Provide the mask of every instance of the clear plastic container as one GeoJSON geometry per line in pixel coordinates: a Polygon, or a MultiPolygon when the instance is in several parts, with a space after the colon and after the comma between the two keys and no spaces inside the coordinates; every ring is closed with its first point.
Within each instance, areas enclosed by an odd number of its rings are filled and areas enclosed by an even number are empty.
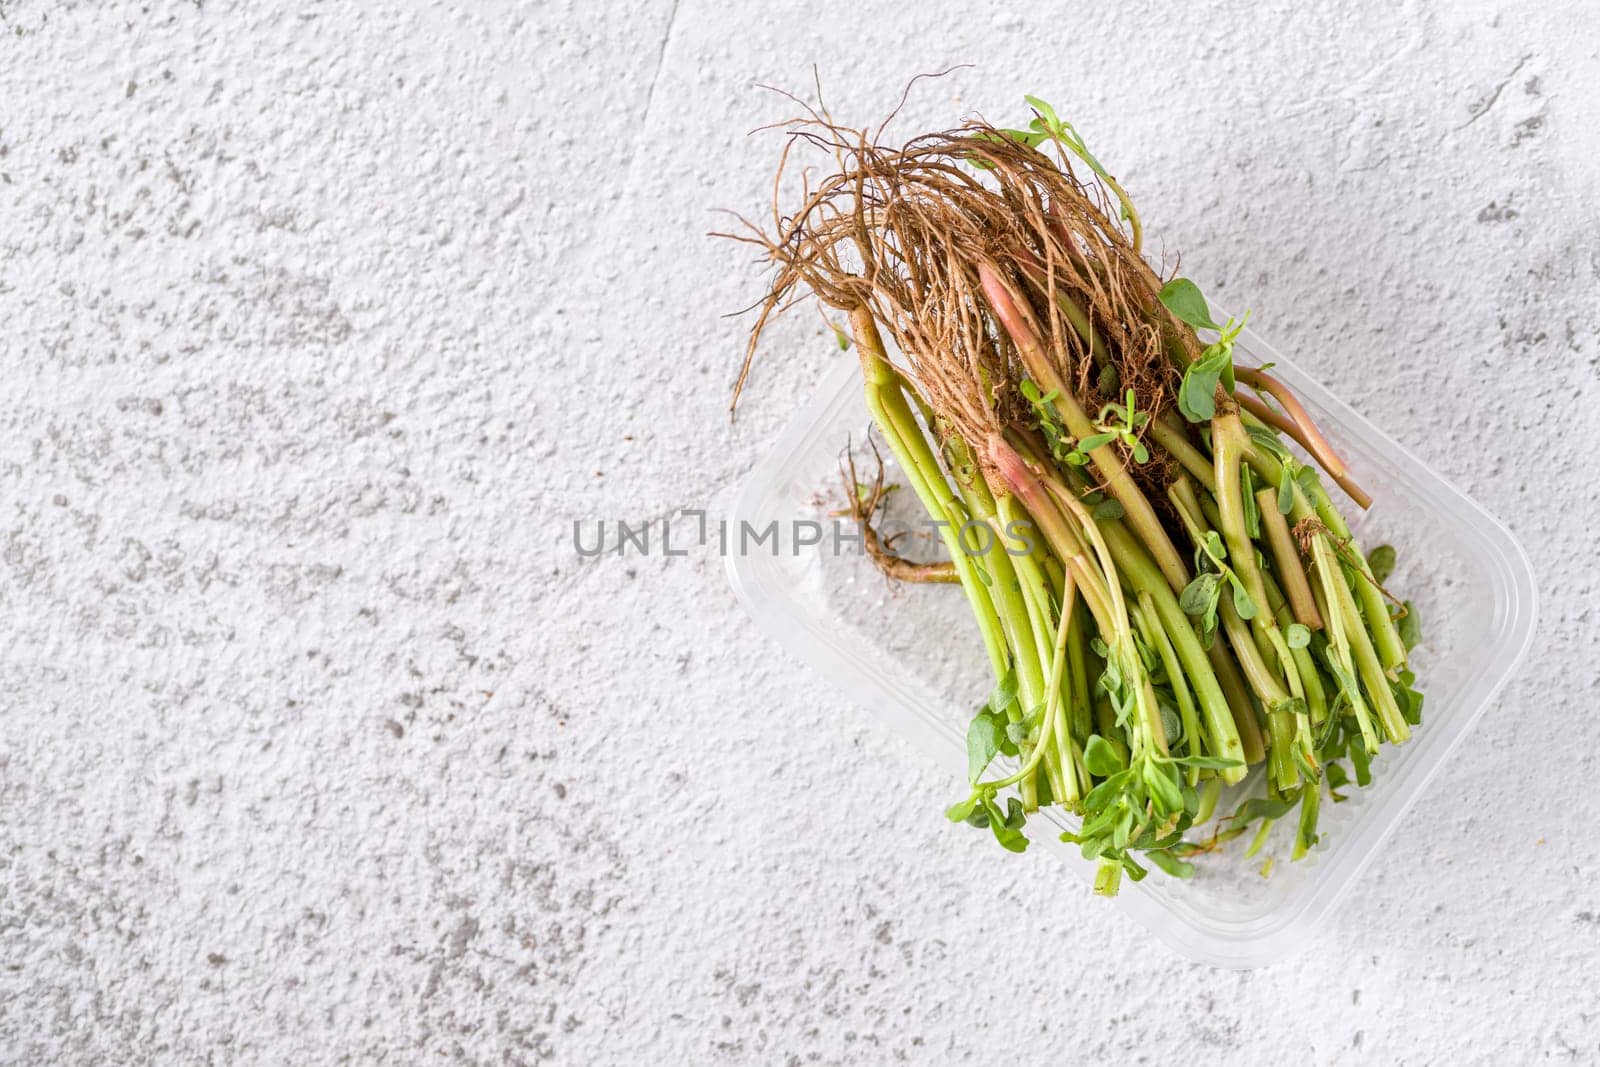
{"type": "MultiPolygon", "coordinates": [[[[1423,722],[1407,743],[1382,749],[1370,788],[1349,787],[1347,801],[1322,804],[1319,846],[1300,862],[1288,862],[1289,822],[1277,827],[1264,853],[1246,861],[1243,838],[1197,860],[1195,877],[1178,881],[1153,868],[1143,883],[1126,880],[1114,904],[1132,915],[1178,953],[1192,960],[1224,967],[1254,967],[1290,956],[1354,885],[1368,862],[1523,658],[1535,630],[1536,592],[1533,571],[1520,545],[1501,523],[1248,332],[1240,342],[1241,365],[1276,362],[1274,373],[1294,389],[1375,503],[1366,514],[1345,501],[1342,508],[1365,548],[1387,541],[1397,548],[1399,563],[1390,585],[1416,601],[1425,639],[1412,658],[1425,699],[1423,722]],[[1259,874],[1266,854],[1276,856],[1270,877],[1259,874]]],[[[776,554],[767,544],[743,553],[732,536],[726,565],[735,591],[760,626],[856,700],[952,771],[949,791],[925,798],[930,821],[965,792],[965,725],[994,683],[964,596],[950,586],[892,587],[856,549],[835,552],[831,531],[817,547],[797,547],[790,533],[798,522],[831,522],[826,513],[841,498],[839,464],[847,439],[861,440],[868,423],[857,368],[848,360],[829,379],[736,494],[728,517],[730,531],[746,521],[758,530],[777,519],[781,534],[776,554]]],[[[1034,851],[1047,848],[1087,882],[1094,868],[1037,816],[1028,823],[1034,851]]],[[[1257,784],[1259,768],[1218,809],[1223,812],[1257,784]]],[[[900,502],[906,522],[919,519],[913,497],[900,502]]],[[[1077,820],[1052,813],[1063,829],[1077,820]]],[[[975,832],[951,825],[951,834],[975,832]]]]}

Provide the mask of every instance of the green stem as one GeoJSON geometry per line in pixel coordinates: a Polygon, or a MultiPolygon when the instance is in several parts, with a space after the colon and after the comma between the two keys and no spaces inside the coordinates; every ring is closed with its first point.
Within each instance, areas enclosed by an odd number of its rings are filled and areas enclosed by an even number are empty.
{"type": "Polygon", "coordinates": [[[1098,865],[1093,885],[1093,889],[1096,894],[1109,897],[1115,897],[1119,890],[1122,872],[1122,865],[1117,859],[1101,858],[1098,865]]]}
{"type": "MultiPolygon", "coordinates": [[[[968,445],[958,437],[951,437],[946,446],[957,487],[970,514],[995,534],[984,555],[989,581],[987,589],[1007,637],[1017,675],[1021,707],[1029,712],[1045,705],[1047,689],[1043,671],[1049,656],[1047,606],[1036,611],[1013,564],[1011,551],[1022,547],[1008,537],[999,519],[995,497],[977,474],[968,445]]],[[[1058,800],[1069,795],[1075,804],[1077,790],[1067,783],[1060,762],[1051,751],[1046,753],[1044,769],[1052,797],[1058,800]]],[[[1024,810],[1032,811],[1038,808],[1037,788],[1024,790],[1024,810]]]]}
{"type": "Polygon", "coordinates": [[[1359,675],[1390,743],[1401,743],[1410,737],[1410,729],[1399,709],[1387,676],[1380,662],[1351,592],[1348,582],[1343,580],[1343,571],[1336,559],[1331,568],[1340,577],[1330,583],[1334,588],[1337,608],[1349,633],[1351,649],[1359,675]]]}
{"type": "Polygon", "coordinates": [[[1294,544],[1285,518],[1278,508],[1276,491],[1269,488],[1256,492],[1255,496],[1263,530],[1277,568],[1284,581],[1284,589],[1295,619],[1312,630],[1321,630],[1322,621],[1311,595],[1309,582],[1294,544]]]}
{"type": "MultiPolygon", "coordinates": [[[[967,519],[965,508],[950,492],[937,460],[908,403],[900,377],[889,362],[870,310],[859,306],[849,315],[865,380],[864,392],[868,411],[902,469],[902,473],[931,518],[941,521],[940,532],[978,625],[996,679],[1002,678],[1011,667],[1011,651],[998,613],[986,587],[977,576],[974,562],[959,542],[959,533],[967,519]]],[[[1032,810],[1037,808],[1037,790],[1031,779],[1019,789],[1024,807],[1032,810]]]]}
{"type": "MultiPolygon", "coordinates": [[[[1138,605],[1134,611],[1134,620],[1147,644],[1155,650],[1164,668],[1177,704],[1185,738],[1189,740],[1189,751],[1198,756],[1202,751],[1200,727],[1193,697],[1173,646],[1164,629],[1159,623],[1153,599],[1148,592],[1138,593],[1138,605]]],[[[1185,769],[1188,782],[1192,786],[1198,782],[1199,768],[1190,767],[1185,769]]]]}
{"type": "Polygon", "coordinates": [[[1048,752],[1052,751],[1051,738],[1057,718],[1050,709],[1058,699],[1065,659],[1065,642],[1067,627],[1064,621],[1057,628],[1050,675],[1045,696],[1045,712],[1041,719],[1040,733],[1023,766],[1016,773],[995,781],[978,783],[977,789],[996,790],[1020,783],[1027,784],[1048,752]]]}
{"type": "Polygon", "coordinates": [[[1075,601],[1067,606],[1069,617],[1068,652],[1069,658],[1069,676],[1072,687],[1072,732],[1075,742],[1081,747],[1093,731],[1092,718],[1092,706],[1089,694],[1087,660],[1087,640],[1083,611],[1075,601]]]}
{"type": "MultiPolygon", "coordinates": [[[[1210,755],[1239,761],[1243,765],[1221,772],[1230,784],[1242,780],[1247,770],[1247,759],[1235,717],[1188,619],[1152,561],[1128,530],[1115,520],[1107,520],[1102,527],[1107,542],[1116,556],[1121,573],[1137,593],[1148,594],[1197,697],[1210,742],[1210,755]]],[[[1254,761],[1259,762],[1261,755],[1258,750],[1254,761]]],[[[1245,714],[1252,714],[1246,705],[1245,714]]]]}
{"type": "Polygon", "coordinates": [[[1238,615],[1229,597],[1224,596],[1219,605],[1219,613],[1224,630],[1234,648],[1248,681],[1267,711],[1269,742],[1267,755],[1272,782],[1280,789],[1292,788],[1298,780],[1298,770],[1295,766],[1290,748],[1294,739],[1295,729],[1294,716],[1285,709],[1290,697],[1262,655],[1252,631],[1238,615]]]}
{"type": "Polygon", "coordinates": [[[1247,764],[1252,766],[1263,761],[1265,757],[1265,746],[1257,711],[1251,694],[1236,660],[1225,642],[1215,640],[1205,652],[1219,686],[1225,698],[1247,764]]]}
{"type": "MultiPolygon", "coordinates": [[[[1321,672],[1316,666],[1307,646],[1290,650],[1304,687],[1312,725],[1318,725],[1325,721],[1327,713],[1326,691],[1322,683],[1321,672]]],[[[1281,628],[1289,626],[1294,620],[1284,596],[1271,575],[1265,573],[1263,577],[1270,606],[1281,628]]]]}
{"type": "Polygon", "coordinates": [[[1159,446],[1173,457],[1209,491],[1215,491],[1215,476],[1212,462],[1190,442],[1187,431],[1167,412],[1150,424],[1150,431],[1159,446]]]}
{"type": "MultiPolygon", "coordinates": [[[[1108,643],[1121,660],[1123,677],[1135,680],[1131,686],[1142,730],[1135,737],[1164,757],[1168,752],[1168,744],[1151,683],[1136,648],[1115,560],[1101,529],[1073,492],[1052,482],[1045,482],[1045,489],[1075,520],[1094,548],[1110,595],[1113,626],[1108,643]]],[[[1143,750],[1136,743],[1135,756],[1143,750]]]]}
{"type": "Polygon", "coordinates": [[[1369,753],[1377,750],[1378,740],[1366,703],[1357,684],[1351,637],[1347,630],[1348,620],[1343,610],[1339,592],[1342,587],[1348,597],[1332,546],[1325,536],[1318,535],[1312,539],[1313,568],[1320,585],[1318,605],[1325,621],[1332,657],[1349,681],[1341,680],[1340,689],[1350,703],[1366,749],[1369,753]]]}
{"type": "Polygon", "coordinates": [[[936,459],[909,406],[899,380],[888,361],[870,312],[860,307],[850,315],[865,380],[865,397],[868,410],[909,484],[931,518],[941,521],[940,533],[969,600],[997,678],[1003,676],[1010,666],[1007,644],[993,603],[975,571],[972,560],[959,544],[958,533],[966,520],[965,511],[951,493],[936,459]]]}
{"type": "Polygon", "coordinates": [[[1230,564],[1243,581],[1246,591],[1257,607],[1258,618],[1266,613],[1266,600],[1253,544],[1248,533],[1243,504],[1240,471],[1244,453],[1250,444],[1236,414],[1218,414],[1212,421],[1212,433],[1216,487],[1215,495],[1222,523],[1221,531],[1227,544],[1230,564]]]}
{"type": "Polygon", "coordinates": [[[1356,595],[1371,631],[1378,655],[1386,671],[1397,672],[1407,664],[1408,653],[1389,614],[1387,604],[1362,551],[1320,481],[1312,479],[1310,494],[1318,516],[1331,533],[1349,550],[1348,557],[1354,569],[1359,572],[1356,578],[1356,595]]]}

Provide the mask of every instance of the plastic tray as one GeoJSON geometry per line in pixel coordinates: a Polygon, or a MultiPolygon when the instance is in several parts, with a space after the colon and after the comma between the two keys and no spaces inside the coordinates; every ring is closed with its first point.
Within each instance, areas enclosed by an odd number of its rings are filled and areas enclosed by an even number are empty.
{"type": "MultiPolygon", "coordinates": [[[[1177,881],[1156,869],[1140,884],[1126,879],[1115,903],[1187,959],[1225,967],[1256,967],[1291,955],[1355,884],[1366,865],[1522,659],[1535,632],[1536,594],[1533,572],[1522,548],[1504,525],[1247,331],[1239,344],[1242,365],[1276,362],[1274,373],[1292,386],[1376,503],[1364,514],[1347,502],[1343,508],[1365,548],[1385,541],[1395,546],[1400,560],[1391,585],[1416,601],[1425,639],[1412,658],[1426,700],[1422,725],[1404,745],[1383,747],[1368,789],[1349,788],[1346,802],[1323,804],[1318,848],[1299,862],[1287,861],[1287,824],[1265,850],[1277,858],[1270,878],[1259,874],[1264,854],[1245,861],[1242,840],[1198,860],[1195,878],[1177,881]]],[[[994,684],[964,597],[948,586],[893,588],[852,545],[837,553],[831,533],[816,547],[799,547],[789,533],[804,521],[830,523],[828,499],[839,500],[839,459],[848,438],[860,443],[868,422],[854,360],[844,362],[736,493],[728,518],[730,530],[779,522],[780,540],[741,553],[733,536],[726,562],[737,595],[763,629],[897,731],[947,766],[954,776],[946,793],[925,798],[931,820],[965,790],[964,726],[994,684]]],[[[1049,848],[1087,882],[1094,868],[1042,821],[1029,819],[1030,853],[1049,848]]],[[[1236,789],[1251,789],[1259,770],[1236,789]]],[[[1076,820],[1052,814],[1064,828],[1076,820]]],[[[1097,899],[1078,906],[1113,906],[1097,899]]]]}

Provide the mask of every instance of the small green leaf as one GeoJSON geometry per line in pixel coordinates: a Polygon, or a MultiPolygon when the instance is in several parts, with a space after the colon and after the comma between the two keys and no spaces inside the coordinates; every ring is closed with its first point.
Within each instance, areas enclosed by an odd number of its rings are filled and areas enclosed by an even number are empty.
{"type": "Polygon", "coordinates": [[[1224,829],[1240,833],[1251,823],[1258,819],[1274,820],[1281,817],[1293,808],[1298,799],[1297,794],[1286,798],[1276,799],[1261,797],[1245,800],[1226,822],[1224,829]]]}
{"type": "Polygon", "coordinates": [[[1123,682],[1122,671],[1116,656],[1108,656],[1103,670],[1099,680],[1100,685],[1110,694],[1114,696],[1121,690],[1123,682]]]}
{"type": "Polygon", "coordinates": [[[1367,554],[1367,561],[1374,580],[1381,584],[1392,574],[1396,561],[1396,552],[1392,546],[1385,544],[1374,548],[1367,554]]]}
{"type": "Polygon", "coordinates": [[[1181,720],[1176,710],[1164,702],[1160,702],[1158,706],[1159,717],[1161,721],[1164,735],[1169,745],[1175,745],[1183,741],[1183,733],[1181,720]]]}
{"type": "Polygon", "coordinates": [[[1222,758],[1221,757],[1197,755],[1176,758],[1171,761],[1177,765],[1206,769],[1226,770],[1243,765],[1242,761],[1222,758]]]}
{"type": "Polygon", "coordinates": [[[1234,606],[1237,613],[1243,621],[1253,619],[1257,613],[1257,606],[1247,592],[1242,583],[1236,576],[1230,572],[1234,606]]]}
{"type": "Polygon", "coordinates": [[[1122,504],[1115,499],[1107,499],[1094,506],[1092,514],[1094,518],[1102,520],[1113,520],[1123,518],[1126,513],[1122,504]]]}
{"type": "Polygon", "coordinates": [[[1135,462],[1141,464],[1147,463],[1150,457],[1149,452],[1142,440],[1136,439],[1132,446],[1132,455],[1135,462]]]}
{"type": "Polygon", "coordinates": [[[1184,879],[1192,877],[1195,871],[1194,865],[1175,856],[1168,850],[1157,850],[1143,853],[1151,862],[1170,876],[1184,879]]]}
{"type": "Polygon", "coordinates": [[[1062,124],[1052,106],[1040,98],[1025,94],[1024,101],[1037,112],[1045,128],[1051,131],[1060,131],[1062,124]]]}
{"type": "Polygon", "coordinates": [[[1233,388],[1232,359],[1232,342],[1222,341],[1207,347],[1198,359],[1186,369],[1179,391],[1179,408],[1191,422],[1207,422],[1215,413],[1214,394],[1219,381],[1231,392],[1233,388]]]}
{"type": "Polygon", "coordinates": [[[1125,788],[1132,778],[1133,771],[1129,769],[1118,772],[1105,780],[1083,797],[1083,804],[1086,812],[1094,814],[1104,810],[1119,793],[1125,788]]]}
{"type": "Polygon", "coordinates": [[[1020,800],[1016,797],[1009,797],[1007,801],[1006,817],[1003,824],[1010,829],[1019,829],[1025,824],[1025,813],[1020,800]]]}
{"type": "Polygon", "coordinates": [[[1293,508],[1293,477],[1290,463],[1286,461],[1282,464],[1277,490],[1277,505],[1279,513],[1289,515],[1293,508]]]}
{"type": "Polygon", "coordinates": [[[1424,695],[1414,688],[1415,676],[1411,670],[1402,670],[1395,682],[1391,684],[1391,688],[1401,709],[1403,717],[1412,726],[1420,725],[1424,695]]]}
{"type": "Polygon", "coordinates": [[[991,814],[990,823],[990,828],[999,844],[1008,851],[1015,853],[1024,853],[1029,845],[1028,839],[1019,830],[1005,826],[1003,823],[995,821],[991,814]]]}
{"type": "Polygon", "coordinates": [[[1084,765],[1094,777],[1109,778],[1124,769],[1122,761],[1115,749],[1104,737],[1094,734],[1089,737],[1084,746],[1084,765]]]}
{"type": "Polygon", "coordinates": [[[1205,298],[1193,282],[1184,278],[1174,278],[1160,290],[1159,299],[1177,318],[1196,328],[1221,329],[1211,318],[1205,298]]]}
{"type": "Polygon", "coordinates": [[[1311,632],[1307,626],[1299,623],[1292,623],[1286,629],[1285,636],[1288,647],[1292,649],[1304,649],[1310,644],[1311,632]]]}
{"type": "Polygon", "coordinates": [[[1117,817],[1113,828],[1112,841],[1113,846],[1118,849],[1125,848],[1133,831],[1134,813],[1130,807],[1123,807],[1117,817]]]}
{"type": "Polygon", "coordinates": [[[1215,414],[1214,391],[1220,376],[1213,376],[1196,369],[1194,364],[1184,373],[1179,392],[1179,409],[1188,421],[1196,423],[1208,422],[1215,414]]]}
{"type": "Polygon", "coordinates": [[[1007,712],[1016,699],[1018,688],[1018,677],[1013,667],[999,680],[988,701],[988,707],[994,711],[1003,714],[1007,712]]]}
{"type": "Polygon", "coordinates": [[[1112,442],[1117,438],[1115,433],[1098,433],[1080,439],[1078,443],[1078,450],[1087,453],[1112,442]]]}
{"type": "Polygon", "coordinates": [[[975,794],[963,801],[948,808],[945,813],[946,818],[955,823],[965,822],[979,806],[979,797],[975,794]]]}
{"type": "Polygon", "coordinates": [[[1280,460],[1290,458],[1290,454],[1275,431],[1267,427],[1251,425],[1246,425],[1246,432],[1252,442],[1280,460]]]}
{"type": "Polygon", "coordinates": [[[1148,762],[1144,764],[1143,778],[1151,797],[1157,804],[1157,810],[1165,814],[1181,810],[1183,803],[1181,789],[1174,774],[1170,776],[1167,768],[1154,762],[1148,762]]]}
{"type": "Polygon", "coordinates": [[[1416,647],[1423,639],[1419,617],[1413,601],[1408,600],[1403,603],[1403,613],[1397,621],[1398,635],[1408,651],[1416,647]]]}
{"type": "Polygon", "coordinates": [[[967,747],[969,781],[975,784],[994,757],[1000,751],[1002,731],[998,718],[990,713],[980,713],[972,721],[968,728],[966,741],[967,747]]]}
{"type": "Polygon", "coordinates": [[[1020,831],[1023,819],[1020,802],[1014,797],[1008,799],[1008,810],[1004,813],[991,798],[985,797],[983,802],[988,818],[988,827],[1000,845],[1010,851],[1020,853],[1026,850],[1028,842],[1020,831]]]}
{"type": "Polygon", "coordinates": [[[1211,558],[1219,560],[1226,558],[1226,551],[1220,534],[1214,530],[1208,530],[1205,542],[1207,553],[1211,558]]]}
{"type": "Polygon", "coordinates": [[[1198,575],[1185,588],[1180,596],[1179,605],[1185,614],[1196,617],[1206,614],[1208,606],[1213,602],[1213,595],[1220,577],[1214,572],[1205,572],[1198,575]]]}

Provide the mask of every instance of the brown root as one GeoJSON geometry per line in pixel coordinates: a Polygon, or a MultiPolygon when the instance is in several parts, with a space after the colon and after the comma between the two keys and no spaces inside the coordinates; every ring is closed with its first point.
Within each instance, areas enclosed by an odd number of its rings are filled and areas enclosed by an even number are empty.
{"type": "Polygon", "coordinates": [[[815,115],[790,123],[768,227],[745,222],[746,232],[733,237],[759,245],[778,269],[751,334],[734,397],[747,379],[761,334],[771,319],[807,289],[827,306],[869,308],[909,364],[906,372],[952,432],[980,441],[1029,414],[1015,409],[1016,384],[1030,373],[982,295],[982,272],[1004,279],[1054,371],[1092,413],[1132,388],[1139,409],[1156,417],[1176,395],[1177,375],[1167,349],[1173,321],[1153,295],[1159,284],[1114,214],[1114,196],[1099,178],[1079,179],[1070,153],[1057,145],[1052,155],[1018,141],[983,121],[917,138],[900,148],[884,147],[860,132],[815,115]],[[814,185],[803,175],[800,210],[785,216],[778,205],[783,176],[796,146],[820,147],[834,158],[839,170],[814,185]],[[1117,396],[1098,391],[1099,371],[1108,366],[1117,372],[1117,396]]]}
{"type": "Polygon", "coordinates": [[[960,579],[952,561],[915,562],[900,556],[893,551],[893,542],[899,535],[883,538],[873,525],[872,520],[879,510],[892,486],[885,486],[883,461],[876,445],[869,437],[876,468],[871,484],[867,485],[859,480],[853,454],[846,450],[845,466],[840,472],[844,479],[847,502],[845,513],[853,517],[860,529],[866,554],[876,567],[890,580],[909,583],[959,583],[960,579]]]}

